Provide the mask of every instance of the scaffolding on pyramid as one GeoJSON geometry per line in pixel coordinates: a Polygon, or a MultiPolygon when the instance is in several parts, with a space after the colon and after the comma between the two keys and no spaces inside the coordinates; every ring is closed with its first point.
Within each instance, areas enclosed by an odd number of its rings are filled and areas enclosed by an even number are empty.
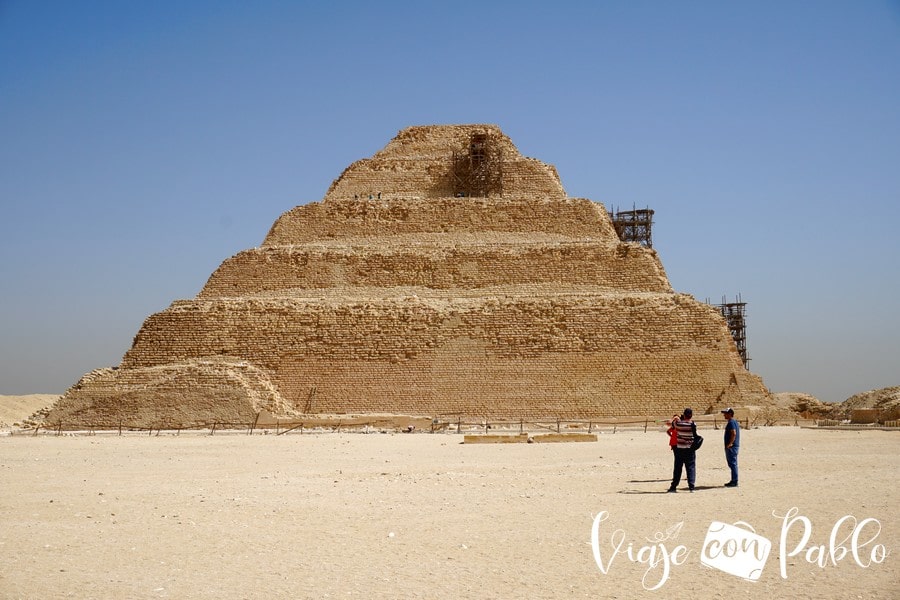
{"type": "Polygon", "coordinates": [[[722,303],[718,305],[720,311],[728,326],[742,360],[745,368],[749,368],[750,357],[747,349],[746,338],[746,303],[741,300],[740,293],[736,298],[735,302],[727,302],[725,297],[722,298],[722,303]]]}
{"type": "Polygon", "coordinates": [[[453,190],[453,195],[457,197],[479,197],[502,196],[503,160],[502,148],[486,133],[473,133],[470,137],[468,146],[463,150],[453,152],[453,166],[451,171],[453,190]]]}
{"type": "Polygon", "coordinates": [[[648,248],[652,248],[652,227],[654,211],[648,208],[642,209],[634,209],[623,211],[617,209],[614,211],[609,211],[609,215],[616,233],[621,241],[626,242],[636,242],[648,248]]]}

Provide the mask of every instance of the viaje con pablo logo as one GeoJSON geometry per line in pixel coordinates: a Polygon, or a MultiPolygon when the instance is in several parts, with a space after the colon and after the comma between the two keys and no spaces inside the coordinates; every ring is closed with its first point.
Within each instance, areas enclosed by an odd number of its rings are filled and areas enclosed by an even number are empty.
{"type": "MultiPolygon", "coordinates": [[[[824,569],[846,560],[863,569],[882,564],[889,555],[888,549],[877,540],[882,530],[881,522],[874,518],[857,519],[853,514],[842,517],[833,524],[826,542],[812,544],[813,526],[809,518],[800,514],[798,508],[794,507],[782,514],[773,511],[772,516],[781,522],[778,541],[780,577],[788,579],[787,558],[800,557],[808,563],[824,569]]],[[[657,590],[664,586],[675,569],[687,563],[693,551],[676,541],[684,525],[683,520],[643,542],[629,538],[623,529],[615,529],[608,537],[608,543],[602,544],[602,525],[611,518],[607,511],[602,511],[593,518],[591,533],[591,543],[594,560],[602,573],[607,575],[617,559],[642,566],[641,584],[645,590],[657,590]]],[[[716,569],[751,582],[757,581],[762,574],[772,549],[772,542],[756,532],[750,524],[740,520],[731,524],[712,520],[707,530],[700,554],[700,562],[703,566],[716,569]]]]}

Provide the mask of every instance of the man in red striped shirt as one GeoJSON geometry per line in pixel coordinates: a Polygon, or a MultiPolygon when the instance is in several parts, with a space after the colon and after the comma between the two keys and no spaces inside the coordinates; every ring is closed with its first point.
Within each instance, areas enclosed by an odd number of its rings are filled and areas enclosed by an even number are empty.
{"type": "Polygon", "coordinates": [[[692,447],[696,433],[696,425],[692,420],[692,408],[686,408],[682,416],[675,425],[677,433],[677,442],[674,452],[674,466],[672,483],[667,492],[672,493],[676,492],[681,479],[683,466],[686,471],[689,489],[692,493],[695,488],[696,462],[696,452],[692,447]]]}

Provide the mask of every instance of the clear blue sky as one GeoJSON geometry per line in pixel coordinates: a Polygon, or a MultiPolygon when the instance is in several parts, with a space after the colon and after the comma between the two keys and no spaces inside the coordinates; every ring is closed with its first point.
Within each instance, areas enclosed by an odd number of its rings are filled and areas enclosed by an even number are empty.
{"type": "Polygon", "coordinates": [[[377,151],[405,126],[441,123],[493,123],[501,126],[523,153],[556,166],[569,195],[601,201],[609,207],[649,206],[657,212],[653,238],[674,289],[717,302],[740,293],[747,304],[751,367],[773,391],[803,391],[836,402],[860,391],[900,384],[900,112],[900,1],[879,0],[485,2],[176,2],[0,0],[0,394],[61,393],[90,369],[118,364],[145,318],[177,299],[193,297],[223,259],[261,242],[275,218],[295,205],[318,200],[346,166],[377,151]]]}

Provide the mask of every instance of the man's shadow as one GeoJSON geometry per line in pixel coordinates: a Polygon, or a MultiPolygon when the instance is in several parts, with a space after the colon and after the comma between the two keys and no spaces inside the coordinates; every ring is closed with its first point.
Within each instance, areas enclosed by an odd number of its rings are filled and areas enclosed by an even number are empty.
{"type": "MultiPolygon", "coordinates": [[[[669,494],[668,489],[660,490],[647,491],[628,489],[621,490],[617,493],[624,494],[669,494]]],[[[630,481],[627,483],[660,483],[669,482],[669,479],[662,479],[660,480],[630,481]]],[[[697,492],[705,490],[716,489],[722,488],[722,486],[695,486],[694,491],[697,492]]],[[[677,493],[691,493],[687,487],[681,487],[677,489],[677,493]]]]}

